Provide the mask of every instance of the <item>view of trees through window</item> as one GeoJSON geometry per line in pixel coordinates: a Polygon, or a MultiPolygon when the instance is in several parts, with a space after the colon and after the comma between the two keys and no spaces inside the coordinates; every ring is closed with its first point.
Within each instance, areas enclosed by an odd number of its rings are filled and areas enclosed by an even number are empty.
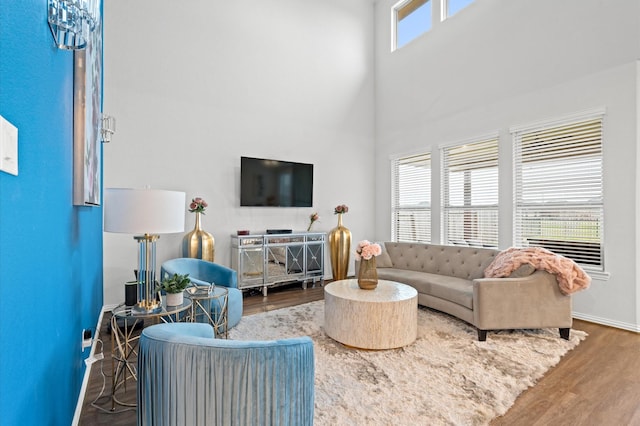
{"type": "Polygon", "coordinates": [[[498,247],[498,139],[496,137],[489,140],[443,148],[443,198],[445,237],[445,243],[450,244],[491,247],[498,247]]]}
{"type": "Polygon", "coordinates": [[[397,241],[431,242],[431,161],[429,152],[392,161],[393,195],[392,207],[393,225],[393,233],[392,238],[397,241]]]}
{"type": "MultiPolygon", "coordinates": [[[[512,240],[516,247],[543,247],[593,269],[604,270],[603,245],[604,200],[603,187],[603,146],[602,139],[603,113],[593,113],[584,118],[559,124],[539,125],[534,128],[511,129],[514,147],[513,155],[514,179],[512,240]]],[[[445,244],[490,247],[499,247],[498,216],[500,178],[498,136],[482,140],[443,147],[440,151],[442,161],[441,184],[442,211],[436,213],[431,211],[431,153],[426,153],[392,160],[392,240],[397,241],[431,242],[431,217],[442,217],[441,242],[445,244]]]]}
{"type": "Polygon", "coordinates": [[[515,193],[516,244],[523,246],[539,246],[569,257],[582,264],[599,266],[603,265],[602,250],[603,196],[602,177],[602,119],[598,118],[565,125],[514,133],[516,146],[515,159],[516,184],[515,193]]]}

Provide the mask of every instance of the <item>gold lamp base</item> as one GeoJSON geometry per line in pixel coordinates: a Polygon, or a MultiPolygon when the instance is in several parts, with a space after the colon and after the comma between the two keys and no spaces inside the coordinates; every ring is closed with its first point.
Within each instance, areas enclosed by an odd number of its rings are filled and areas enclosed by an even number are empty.
{"type": "Polygon", "coordinates": [[[142,301],[135,305],[134,309],[139,312],[150,313],[155,312],[161,309],[162,306],[160,302],[156,301],[142,301]]]}
{"type": "Polygon", "coordinates": [[[139,244],[139,264],[138,287],[138,302],[136,305],[136,310],[147,312],[152,312],[161,308],[161,304],[157,297],[157,292],[155,276],[156,263],[156,242],[160,237],[157,235],[152,235],[146,234],[143,236],[135,236],[134,238],[139,244]]]}

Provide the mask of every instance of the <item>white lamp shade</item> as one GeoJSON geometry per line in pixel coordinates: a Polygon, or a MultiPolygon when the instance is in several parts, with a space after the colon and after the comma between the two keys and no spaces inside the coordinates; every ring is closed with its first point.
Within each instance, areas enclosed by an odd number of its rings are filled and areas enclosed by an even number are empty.
{"type": "Polygon", "coordinates": [[[134,234],[151,234],[149,235],[184,232],[186,197],[185,192],[149,189],[107,188],[104,194],[104,231],[108,232],[134,234]]]}

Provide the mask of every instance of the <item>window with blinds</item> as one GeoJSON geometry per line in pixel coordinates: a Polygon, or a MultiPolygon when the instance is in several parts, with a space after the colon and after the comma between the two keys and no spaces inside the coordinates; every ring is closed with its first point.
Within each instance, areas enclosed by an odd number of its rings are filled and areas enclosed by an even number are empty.
{"type": "Polygon", "coordinates": [[[422,242],[427,243],[431,242],[431,153],[416,155],[392,160],[392,241],[422,242]]]}
{"type": "Polygon", "coordinates": [[[498,247],[498,140],[497,136],[491,139],[465,144],[442,148],[443,168],[443,175],[442,182],[444,239],[445,244],[474,246],[479,247],[498,247]]]}
{"type": "Polygon", "coordinates": [[[512,131],[515,147],[514,160],[515,182],[515,222],[514,243],[518,246],[540,246],[572,259],[582,265],[603,269],[603,168],[602,135],[603,114],[599,114],[566,124],[512,131]]]}

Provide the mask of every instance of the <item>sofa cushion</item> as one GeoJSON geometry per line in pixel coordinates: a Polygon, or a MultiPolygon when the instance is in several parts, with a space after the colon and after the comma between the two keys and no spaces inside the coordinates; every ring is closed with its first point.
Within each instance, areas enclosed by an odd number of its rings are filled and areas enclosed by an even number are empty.
{"type": "Polygon", "coordinates": [[[484,271],[499,251],[497,250],[484,248],[435,245],[416,243],[388,242],[385,245],[395,268],[418,271],[470,280],[484,277],[484,271]]]}
{"type": "Polygon", "coordinates": [[[383,269],[378,269],[378,278],[387,280],[400,282],[414,287],[419,293],[428,294],[460,305],[473,310],[473,282],[469,280],[453,277],[410,270],[391,268],[385,268],[383,269]]]}
{"type": "Polygon", "coordinates": [[[515,270],[508,276],[511,278],[519,278],[526,277],[534,273],[536,269],[535,268],[534,266],[528,263],[524,263],[526,264],[523,264],[515,270]]]}
{"type": "Polygon", "coordinates": [[[380,255],[376,257],[376,267],[379,268],[392,268],[393,266],[392,261],[387,251],[386,252],[385,244],[383,243],[378,243],[381,247],[382,251],[380,255]]]}

